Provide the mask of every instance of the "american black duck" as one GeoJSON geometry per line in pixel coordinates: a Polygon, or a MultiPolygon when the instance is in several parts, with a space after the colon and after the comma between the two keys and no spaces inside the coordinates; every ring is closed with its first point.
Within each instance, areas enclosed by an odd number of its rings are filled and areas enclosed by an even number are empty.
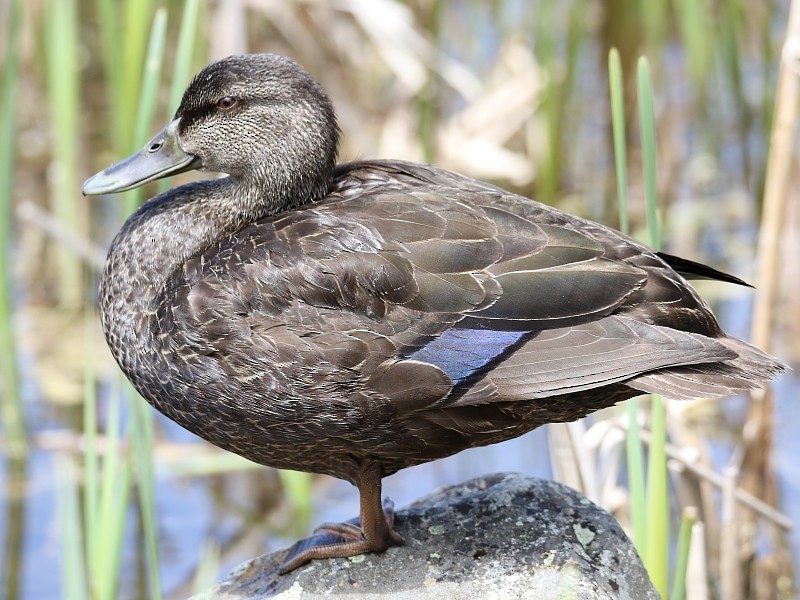
{"type": "Polygon", "coordinates": [[[117,193],[190,168],[226,173],[228,177],[186,184],[149,200],[129,218],[111,245],[100,288],[100,316],[111,352],[138,391],[158,410],[215,445],[267,466],[330,474],[359,487],[362,525],[325,526],[337,543],[306,548],[284,563],[285,572],[313,558],[348,556],[403,543],[392,528],[393,512],[381,502],[381,478],[404,468],[518,436],[546,423],[570,421],[646,391],[672,398],[721,397],[762,385],[782,368],[773,358],[722,331],[713,314],[685,279],[703,277],[742,282],[698,263],[655,252],[616,231],[472,179],[431,166],[383,159],[336,164],[338,132],[333,106],[323,90],[299,65],[284,57],[266,54],[231,57],[208,65],[192,80],[172,121],[138,153],[92,177],[82,187],[85,194],[117,193]]]}

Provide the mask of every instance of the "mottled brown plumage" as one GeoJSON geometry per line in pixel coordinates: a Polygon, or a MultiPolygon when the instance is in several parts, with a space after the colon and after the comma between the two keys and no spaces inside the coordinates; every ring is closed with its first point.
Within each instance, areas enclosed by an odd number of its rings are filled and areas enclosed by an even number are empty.
{"type": "Polygon", "coordinates": [[[295,63],[274,55],[235,56],[209,65],[191,83],[173,120],[139,153],[86,181],[85,194],[127,190],[159,177],[193,168],[225,172],[230,177],[188,184],[151,199],[129,218],[110,248],[100,291],[101,319],[111,351],[135,387],[158,410],[215,445],[267,466],[330,474],[359,486],[362,526],[328,526],[338,543],[307,548],[287,560],[285,571],[314,558],[378,551],[402,541],[391,529],[392,513],[381,508],[380,479],[396,470],[521,435],[545,423],[570,421],[645,391],[675,398],[720,397],[762,385],[782,368],[773,358],[725,333],[684,276],[739,281],[702,265],[655,252],[615,231],[483,183],[430,166],[394,161],[364,161],[335,165],[338,132],[332,106],[321,88],[295,63]]]}

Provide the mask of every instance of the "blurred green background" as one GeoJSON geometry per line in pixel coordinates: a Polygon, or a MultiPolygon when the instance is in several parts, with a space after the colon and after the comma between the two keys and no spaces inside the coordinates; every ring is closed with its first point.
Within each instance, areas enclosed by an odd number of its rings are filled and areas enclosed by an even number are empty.
{"type": "MultiPolygon", "coordinates": [[[[770,135],[791,0],[459,0],[158,1],[154,0],[0,0],[0,349],[0,420],[0,598],[143,598],[187,596],[247,557],[283,547],[318,523],[357,513],[357,495],[347,484],[322,477],[273,472],[215,450],[159,416],[129,390],[107,352],[96,317],[94,297],[106,246],[129,212],[143,199],[196,173],[117,197],[83,199],[79,193],[83,179],[138,148],[171,116],[190,77],[211,59],[242,52],[275,52],[292,56],[320,81],[336,104],[343,136],[340,158],[389,157],[436,163],[610,225],[619,226],[607,69],[609,49],[619,49],[627,131],[628,214],[633,235],[645,239],[644,188],[639,143],[635,61],[644,54],[652,70],[656,131],[656,172],[665,250],[758,281],[758,252],[770,135]]],[[[798,534],[786,535],[778,517],[757,517],[739,503],[733,520],[718,484],[723,479],[795,518],[800,517],[800,414],[798,377],[788,373],[777,381],[774,396],[667,405],[669,442],[683,453],[670,461],[673,534],[685,506],[698,506],[702,527],[696,527],[689,569],[695,597],[717,598],[735,588],[741,598],[794,598],[798,534]],[[720,475],[697,474],[694,465],[720,475]]],[[[514,470],[565,480],[629,524],[621,410],[610,410],[572,427],[547,428],[501,446],[473,451],[388,478],[385,489],[400,506],[438,486],[493,471],[514,470]]],[[[798,177],[787,188],[775,294],[766,300],[773,314],[767,337],[771,351],[796,369],[800,358],[798,177]]],[[[697,286],[731,334],[749,339],[755,291],[702,281],[697,286]]]]}

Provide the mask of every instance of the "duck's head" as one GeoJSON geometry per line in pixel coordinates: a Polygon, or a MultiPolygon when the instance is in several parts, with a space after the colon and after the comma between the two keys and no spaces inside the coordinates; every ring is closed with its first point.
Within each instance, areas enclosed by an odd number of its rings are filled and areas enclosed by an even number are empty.
{"type": "Polygon", "coordinates": [[[233,56],[211,63],[196,76],[185,92],[174,118],[138,152],[90,178],[83,186],[83,194],[93,195],[125,191],[163,177],[194,169],[227,173],[244,188],[271,195],[280,195],[284,204],[299,204],[327,193],[336,160],[338,129],[332,104],[323,90],[297,63],[285,57],[269,54],[233,56]]]}

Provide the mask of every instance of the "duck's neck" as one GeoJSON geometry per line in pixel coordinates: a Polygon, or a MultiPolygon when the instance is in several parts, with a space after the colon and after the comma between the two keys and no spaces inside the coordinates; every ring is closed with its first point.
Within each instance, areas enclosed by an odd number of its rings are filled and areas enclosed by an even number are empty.
{"type": "Polygon", "coordinates": [[[187,184],[148,201],[127,220],[110,247],[101,283],[99,305],[104,330],[113,353],[125,371],[129,371],[137,357],[125,355],[134,347],[146,347],[134,342],[137,338],[153,336],[146,321],[155,311],[155,302],[169,280],[188,258],[209,248],[221,239],[250,223],[283,209],[288,202],[277,195],[267,194],[257,186],[229,177],[187,184]]]}

